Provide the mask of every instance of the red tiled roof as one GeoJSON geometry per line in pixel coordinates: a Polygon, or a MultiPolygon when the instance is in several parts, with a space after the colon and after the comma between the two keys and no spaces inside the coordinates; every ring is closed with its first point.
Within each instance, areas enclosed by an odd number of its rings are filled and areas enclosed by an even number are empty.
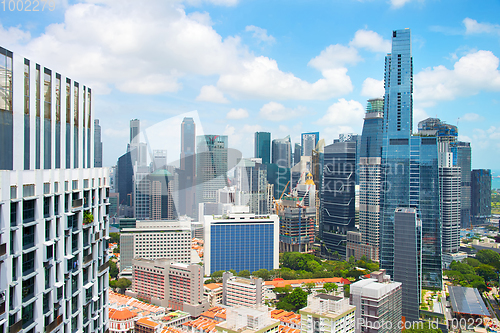
{"type": "Polygon", "coordinates": [[[126,320],[131,319],[137,316],[138,315],[132,312],[127,309],[123,309],[119,310],[115,309],[110,309],[109,314],[109,318],[113,320],[126,320]]]}

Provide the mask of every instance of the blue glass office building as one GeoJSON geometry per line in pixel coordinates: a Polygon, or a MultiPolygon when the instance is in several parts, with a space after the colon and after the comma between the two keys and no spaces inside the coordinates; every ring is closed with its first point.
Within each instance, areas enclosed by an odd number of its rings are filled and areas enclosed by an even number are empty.
{"type": "Polygon", "coordinates": [[[416,207],[422,222],[422,287],[441,288],[442,283],[441,254],[441,222],[439,206],[439,179],[437,142],[436,138],[412,136],[413,122],[413,107],[412,103],[413,81],[413,66],[411,52],[411,38],[409,29],[393,31],[392,44],[392,53],[386,56],[385,67],[384,127],[382,157],[383,180],[382,185],[382,212],[380,230],[380,262],[381,268],[387,269],[388,274],[394,275],[394,218],[395,210],[399,207],[416,207]]]}
{"type": "Polygon", "coordinates": [[[242,270],[247,270],[253,272],[262,269],[270,270],[279,268],[278,256],[279,254],[279,220],[277,215],[264,216],[260,216],[252,214],[231,214],[226,219],[219,216],[205,216],[205,255],[205,274],[209,275],[214,272],[222,270],[226,271],[233,269],[238,272],[242,270]]]}
{"type": "Polygon", "coordinates": [[[255,132],[254,145],[254,154],[255,158],[262,158],[262,163],[267,164],[271,163],[271,133],[267,132],[255,132]]]}

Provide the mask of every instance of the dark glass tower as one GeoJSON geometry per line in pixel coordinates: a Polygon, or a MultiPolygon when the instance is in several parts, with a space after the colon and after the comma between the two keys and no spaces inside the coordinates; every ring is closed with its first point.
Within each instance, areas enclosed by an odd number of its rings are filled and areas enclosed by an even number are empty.
{"type": "Polygon", "coordinates": [[[473,225],[481,224],[486,223],[488,218],[491,217],[491,170],[487,169],[477,169],[471,171],[471,220],[473,225]]]}
{"type": "Polygon", "coordinates": [[[267,164],[271,163],[271,134],[268,132],[255,132],[254,153],[255,158],[262,158],[262,163],[267,164]]]}
{"type": "Polygon", "coordinates": [[[285,168],[291,168],[291,140],[289,135],[282,139],[276,139],[272,141],[272,163],[276,164],[280,167],[285,168]]]}
{"type": "Polygon", "coordinates": [[[338,142],[324,147],[324,163],[322,197],[322,219],[320,223],[320,237],[323,243],[322,250],[323,254],[327,255],[331,255],[336,252],[345,259],[346,251],[347,231],[355,231],[355,178],[356,146],[356,142],[338,142]]]}
{"type": "Polygon", "coordinates": [[[382,159],[382,168],[383,172],[382,181],[382,212],[380,228],[380,262],[381,268],[386,269],[389,275],[394,276],[394,215],[397,208],[416,208],[422,222],[422,287],[441,288],[442,284],[441,251],[441,220],[439,206],[439,177],[437,139],[433,137],[412,136],[413,120],[413,107],[412,103],[413,81],[413,66],[411,52],[411,38],[409,29],[393,31],[392,44],[392,53],[387,55],[385,61],[385,82],[384,123],[382,159]]]}
{"type": "Polygon", "coordinates": [[[301,136],[302,156],[312,156],[312,150],[315,149],[319,141],[319,132],[309,132],[307,133],[302,133],[301,136]]]}

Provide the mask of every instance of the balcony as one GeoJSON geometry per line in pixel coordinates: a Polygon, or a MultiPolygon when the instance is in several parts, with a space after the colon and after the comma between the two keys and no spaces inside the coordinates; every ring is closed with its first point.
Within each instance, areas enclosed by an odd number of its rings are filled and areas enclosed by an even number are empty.
{"type": "Polygon", "coordinates": [[[101,273],[109,267],[109,261],[107,261],[107,262],[103,264],[100,266],[99,267],[99,273],[101,273]]]}
{"type": "Polygon", "coordinates": [[[52,332],[54,330],[60,325],[64,322],[63,321],[62,315],[60,315],[51,323],[45,327],[45,332],[48,333],[52,332]]]}
{"type": "Polygon", "coordinates": [[[93,255],[91,254],[88,255],[83,258],[83,261],[84,265],[88,263],[93,260],[93,255]]]}
{"type": "Polygon", "coordinates": [[[10,325],[9,332],[12,333],[16,333],[22,330],[23,326],[23,322],[22,319],[20,320],[11,326],[10,325]]]}

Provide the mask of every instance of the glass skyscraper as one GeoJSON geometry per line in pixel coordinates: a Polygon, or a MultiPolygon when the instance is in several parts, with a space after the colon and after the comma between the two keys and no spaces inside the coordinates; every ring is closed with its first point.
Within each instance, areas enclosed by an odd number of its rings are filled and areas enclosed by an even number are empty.
{"type": "Polygon", "coordinates": [[[308,133],[302,133],[301,135],[301,139],[302,155],[305,156],[312,156],[312,150],[315,149],[319,141],[319,132],[310,132],[308,133]]]}
{"type": "Polygon", "coordinates": [[[423,287],[430,287],[441,288],[442,283],[441,252],[441,222],[439,202],[439,180],[437,139],[433,137],[412,136],[413,120],[413,62],[411,54],[411,35],[409,29],[393,31],[392,42],[392,53],[387,55],[385,61],[385,70],[384,125],[382,151],[382,168],[383,172],[382,181],[382,212],[380,228],[380,262],[381,268],[386,269],[389,275],[394,276],[394,217],[396,209],[402,207],[416,208],[422,223],[422,281],[423,287]]]}
{"type": "Polygon", "coordinates": [[[272,163],[276,164],[280,167],[285,168],[291,168],[291,140],[289,135],[282,139],[276,139],[272,141],[272,163]]]}
{"type": "Polygon", "coordinates": [[[224,188],[227,184],[228,158],[228,137],[223,135],[204,135],[196,137],[196,144],[197,148],[196,159],[197,203],[212,202],[216,202],[216,193],[218,189],[224,188]]]}
{"type": "Polygon", "coordinates": [[[261,158],[263,164],[267,164],[271,163],[271,133],[267,132],[255,132],[254,153],[255,158],[261,158]]]}

